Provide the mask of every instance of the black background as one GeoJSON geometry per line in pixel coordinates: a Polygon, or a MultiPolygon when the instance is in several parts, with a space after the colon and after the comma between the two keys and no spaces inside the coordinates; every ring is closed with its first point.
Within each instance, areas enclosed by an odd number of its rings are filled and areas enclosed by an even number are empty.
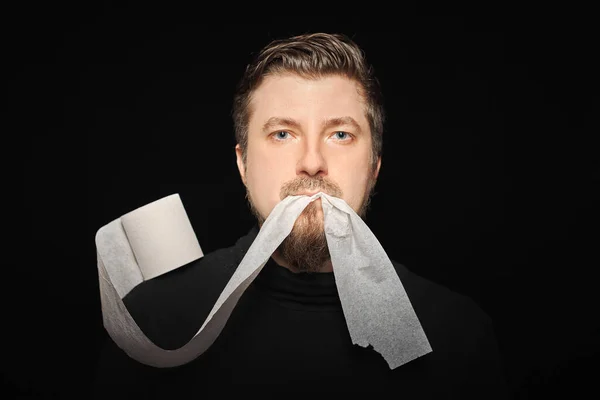
{"type": "Polygon", "coordinates": [[[598,324],[594,277],[598,268],[598,149],[592,145],[598,130],[597,26],[589,9],[544,11],[503,10],[426,14],[406,11],[366,13],[357,8],[351,15],[281,12],[271,9],[235,12],[236,18],[222,17],[206,9],[123,8],[102,5],[84,8],[31,8],[9,38],[19,53],[10,62],[18,74],[7,76],[11,105],[17,105],[24,150],[23,191],[26,220],[23,262],[7,266],[18,275],[4,279],[8,319],[3,381],[7,393],[47,395],[84,392],[91,380],[99,343],[107,337],[101,320],[94,236],[98,228],[129,211],[169,194],[179,192],[204,252],[230,246],[255,223],[243,198],[245,193],[235,162],[234,138],[230,113],[234,88],[252,54],[273,39],[308,32],[339,32],[349,34],[365,51],[383,86],[388,120],[385,128],[382,167],[367,223],[391,257],[418,274],[471,297],[493,318],[510,388],[516,398],[539,398],[591,389],[598,372],[598,324]]]}

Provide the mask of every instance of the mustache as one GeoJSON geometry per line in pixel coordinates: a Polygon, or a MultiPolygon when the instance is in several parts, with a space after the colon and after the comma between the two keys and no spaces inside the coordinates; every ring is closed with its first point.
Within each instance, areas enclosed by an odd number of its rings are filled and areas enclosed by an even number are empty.
{"type": "Polygon", "coordinates": [[[307,192],[313,193],[322,192],[335,197],[342,197],[342,192],[338,185],[323,178],[299,178],[287,183],[283,185],[280,195],[281,201],[288,196],[300,195],[307,192]]]}

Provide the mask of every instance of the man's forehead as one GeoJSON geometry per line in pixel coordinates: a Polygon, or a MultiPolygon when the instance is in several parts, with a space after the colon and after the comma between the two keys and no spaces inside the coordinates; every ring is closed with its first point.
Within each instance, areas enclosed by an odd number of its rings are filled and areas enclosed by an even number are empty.
{"type": "Polygon", "coordinates": [[[313,79],[304,78],[296,74],[280,74],[266,77],[250,98],[249,115],[253,126],[261,128],[266,124],[273,125],[273,122],[282,122],[286,120],[302,124],[310,115],[310,120],[318,119],[320,123],[325,124],[333,119],[339,122],[355,123],[363,127],[366,123],[366,109],[363,97],[360,93],[360,85],[355,81],[343,76],[331,75],[313,79]]]}

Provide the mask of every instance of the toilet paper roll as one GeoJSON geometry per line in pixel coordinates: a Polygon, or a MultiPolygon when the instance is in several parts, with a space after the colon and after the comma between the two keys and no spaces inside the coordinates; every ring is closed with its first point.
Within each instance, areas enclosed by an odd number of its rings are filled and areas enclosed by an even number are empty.
{"type": "Polygon", "coordinates": [[[193,233],[182,219],[187,218],[177,194],[159,200],[144,208],[115,220],[100,229],[96,235],[97,256],[101,302],[104,326],[111,337],[129,356],[142,363],[157,367],[174,367],[190,362],[208,349],[217,338],[242,294],[262,269],[273,253],[290,233],[296,220],[309,203],[321,197],[324,217],[324,229],[331,257],[335,280],[352,343],[365,347],[370,345],[383,356],[391,370],[432,351],[429,342],[392,263],[377,239],[365,223],[344,200],[320,192],[310,196],[289,196],[276,205],[262,226],[257,236],[222,292],[202,326],[188,343],[176,350],[168,350],[158,347],[147,338],[126,309],[122,299],[130,290],[145,279],[167,272],[201,257],[202,253],[193,233]],[[163,230],[173,235],[181,234],[181,238],[160,243],[161,225],[170,225],[163,230]]]}

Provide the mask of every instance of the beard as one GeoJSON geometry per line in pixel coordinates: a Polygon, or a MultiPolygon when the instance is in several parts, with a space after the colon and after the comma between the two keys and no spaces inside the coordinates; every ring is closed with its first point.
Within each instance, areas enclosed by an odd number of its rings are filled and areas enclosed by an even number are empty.
{"type": "Polygon", "coordinates": [[[324,221],[321,203],[321,199],[317,199],[310,203],[304,210],[297,219],[291,232],[282,242],[277,250],[293,270],[299,272],[319,272],[330,259],[330,254],[324,230],[324,221]]]}
{"type": "MultiPolygon", "coordinates": [[[[319,198],[308,204],[295,222],[290,234],[284,239],[275,252],[285,260],[288,268],[294,272],[305,272],[309,273],[322,272],[331,259],[324,228],[324,217],[322,209],[321,199],[319,198]]],[[[337,186],[325,180],[321,177],[311,178],[301,177],[282,188],[280,196],[282,200],[290,195],[294,195],[305,190],[311,191],[317,189],[329,195],[340,198],[342,197],[341,190],[337,186]]],[[[365,197],[357,213],[360,217],[364,220],[374,194],[375,181],[371,183],[367,189],[365,197]]],[[[249,191],[246,186],[246,198],[252,213],[256,217],[260,228],[266,219],[255,207],[249,191]]]]}

